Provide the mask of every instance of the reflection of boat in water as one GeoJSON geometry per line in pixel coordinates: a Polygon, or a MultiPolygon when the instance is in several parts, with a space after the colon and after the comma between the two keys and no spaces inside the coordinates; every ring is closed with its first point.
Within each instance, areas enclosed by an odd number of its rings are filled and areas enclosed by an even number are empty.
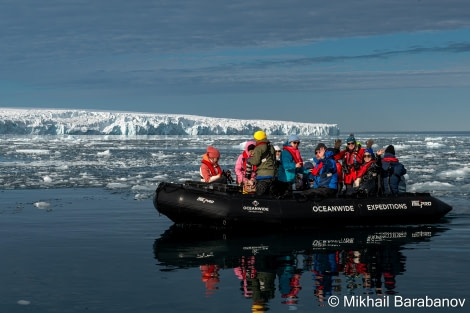
{"type": "Polygon", "coordinates": [[[399,226],[377,227],[352,227],[336,228],[332,230],[325,228],[303,229],[290,232],[289,231],[253,233],[234,230],[228,231],[198,227],[188,227],[173,225],[160,238],[155,241],[154,248],[155,256],[163,265],[185,267],[197,266],[209,262],[216,263],[224,267],[234,265],[226,263],[233,258],[254,255],[281,255],[300,252],[322,252],[336,250],[351,250],[368,248],[383,245],[389,246],[393,245],[400,246],[410,243],[415,243],[428,240],[443,229],[435,226],[399,226]]]}
{"type": "Polygon", "coordinates": [[[253,300],[253,307],[265,305],[279,293],[283,303],[295,306],[300,296],[302,274],[312,276],[303,281],[313,282],[314,293],[317,301],[322,302],[330,295],[341,294],[352,294],[360,288],[367,294],[392,294],[396,292],[396,276],[405,273],[405,257],[400,251],[408,244],[428,241],[434,236],[446,229],[433,226],[398,226],[365,228],[361,227],[348,227],[332,230],[324,228],[304,230],[292,232],[266,233],[242,233],[238,231],[227,231],[202,228],[190,228],[173,225],[154,243],[154,254],[162,271],[171,271],[180,268],[200,267],[202,279],[208,290],[215,290],[219,280],[218,270],[233,268],[234,274],[240,281],[240,290],[245,297],[253,300]]]}
{"type": "Polygon", "coordinates": [[[452,209],[449,205],[427,193],[408,193],[396,196],[369,197],[361,198],[356,197],[308,198],[297,193],[291,197],[279,199],[268,196],[246,195],[241,193],[238,186],[187,181],[183,184],[168,183],[163,182],[159,184],[154,197],[154,205],[159,212],[178,224],[196,224],[233,227],[238,226],[244,227],[248,224],[263,225],[272,225],[305,226],[331,224],[386,224],[409,224],[434,222],[440,219],[452,209]]]}

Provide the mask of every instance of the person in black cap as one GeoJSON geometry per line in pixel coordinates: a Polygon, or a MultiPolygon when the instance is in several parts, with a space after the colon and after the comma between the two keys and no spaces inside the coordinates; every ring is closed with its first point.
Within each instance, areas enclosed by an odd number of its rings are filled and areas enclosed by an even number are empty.
{"type": "Polygon", "coordinates": [[[324,143],[320,143],[316,146],[315,151],[315,152],[317,151],[321,151],[320,150],[322,147],[326,152],[327,147],[324,143]]]}
{"type": "Polygon", "coordinates": [[[315,153],[316,165],[311,171],[315,178],[313,189],[309,189],[302,192],[303,195],[307,197],[318,197],[322,198],[327,197],[332,197],[336,195],[338,186],[338,176],[336,164],[335,160],[333,158],[333,151],[327,149],[326,145],[323,143],[319,143],[315,149],[315,153]]]}
{"type": "Polygon", "coordinates": [[[406,182],[404,176],[407,172],[404,166],[398,160],[395,155],[395,150],[393,145],[389,145],[385,150],[384,156],[381,161],[382,165],[382,169],[381,173],[383,193],[386,195],[394,195],[406,192],[406,182]]]}
{"type": "MultiPolygon", "coordinates": [[[[342,162],[343,179],[346,193],[349,193],[351,188],[353,188],[353,184],[357,177],[357,172],[361,166],[364,162],[363,157],[365,150],[361,145],[356,139],[352,133],[347,137],[347,144],[346,148],[335,155],[335,160],[342,162]]],[[[374,140],[368,140],[366,143],[367,148],[371,148],[374,140]]],[[[335,148],[339,148],[341,145],[341,140],[335,140],[335,148]]]]}

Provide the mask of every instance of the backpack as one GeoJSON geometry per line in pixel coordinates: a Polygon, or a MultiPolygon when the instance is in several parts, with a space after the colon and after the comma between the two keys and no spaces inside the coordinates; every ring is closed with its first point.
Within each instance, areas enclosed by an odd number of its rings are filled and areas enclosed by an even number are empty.
{"type": "Polygon", "coordinates": [[[406,181],[404,176],[402,175],[403,176],[399,176],[398,191],[399,194],[406,193],[406,181]]]}

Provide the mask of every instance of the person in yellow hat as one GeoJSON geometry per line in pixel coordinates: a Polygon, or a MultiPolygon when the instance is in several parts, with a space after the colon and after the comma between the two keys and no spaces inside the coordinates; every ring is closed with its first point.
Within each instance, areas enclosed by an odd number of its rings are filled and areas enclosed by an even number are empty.
{"type": "Polygon", "coordinates": [[[267,139],[267,136],[265,132],[261,130],[259,130],[255,132],[253,136],[256,141],[261,141],[267,139]]]}
{"type": "Polygon", "coordinates": [[[275,148],[272,146],[267,138],[266,134],[263,130],[259,130],[254,133],[253,138],[255,139],[256,145],[252,157],[247,160],[247,167],[245,175],[246,178],[250,179],[254,167],[256,167],[256,195],[270,194],[274,181],[277,175],[277,166],[275,148]]]}

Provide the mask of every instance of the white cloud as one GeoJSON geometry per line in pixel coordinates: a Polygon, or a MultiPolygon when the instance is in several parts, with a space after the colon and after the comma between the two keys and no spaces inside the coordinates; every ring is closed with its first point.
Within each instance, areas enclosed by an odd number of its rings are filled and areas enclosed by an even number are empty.
{"type": "MultiPolygon", "coordinates": [[[[277,93],[310,93],[327,103],[349,101],[358,94],[342,96],[339,92],[374,91],[374,95],[403,94],[402,98],[393,102],[389,97],[383,99],[393,105],[412,100],[404,94],[417,89],[435,90],[449,87],[468,90],[470,79],[468,64],[470,17],[470,2],[463,0],[372,0],[352,1],[296,0],[222,1],[204,0],[114,1],[76,0],[20,1],[6,0],[0,3],[0,89],[4,106],[68,107],[72,102],[89,108],[98,105],[114,108],[117,102],[130,103],[146,102],[147,107],[138,110],[154,109],[155,97],[174,97],[219,96],[244,94],[254,103],[253,94],[268,95],[283,106],[277,93]],[[426,38],[409,37],[418,32],[429,34],[426,38]],[[452,38],[448,36],[453,29],[462,32],[452,38]],[[332,92],[325,101],[324,92],[332,92]]],[[[376,103],[375,99],[366,101],[370,94],[357,98],[359,103],[376,103]]],[[[197,104],[214,108],[214,103],[205,103],[206,97],[197,104]]],[[[450,98],[455,102],[455,91],[450,98]]],[[[460,98],[469,99],[466,93],[460,98]]],[[[328,117],[336,122],[338,117],[328,117]]],[[[291,100],[291,94],[283,97],[291,100]]],[[[311,104],[311,98],[303,101],[311,104]]]]}
{"type": "Polygon", "coordinates": [[[42,57],[72,55],[76,57],[87,55],[157,54],[261,46],[281,46],[287,44],[309,43],[327,38],[339,38],[359,36],[369,36],[405,32],[450,30],[470,27],[470,2],[462,0],[449,0],[444,3],[440,0],[415,1],[401,0],[335,1],[274,1],[270,0],[225,2],[215,2],[211,0],[192,1],[170,0],[151,1],[139,0],[133,1],[115,0],[111,3],[104,1],[32,1],[26,5],[21,1],[2,1],[0,13],[0,34],[2,38],[2,49],[9,57],[24,60],[16,54],[19,50],[29,56],[42,57]]]}

